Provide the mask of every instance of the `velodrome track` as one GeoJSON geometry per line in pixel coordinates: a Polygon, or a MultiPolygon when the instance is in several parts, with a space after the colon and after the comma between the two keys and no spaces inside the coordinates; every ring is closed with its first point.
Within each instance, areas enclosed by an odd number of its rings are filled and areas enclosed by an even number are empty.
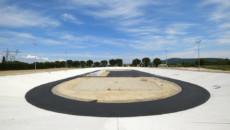
{"type": "MultiPolygon", "coordinates": [[[[211,95],[210,99],[205,103],[194,108],[183,111],[160,115],[146,116],[118,118],[113,118],[82,116],[70,115],[53,112],[38,108],[28,103],[25,99],[25,94],[31,89],[37,86],[50,82],[98,70],[105,68],[90,68],[91,69],[81,69],[53,72],[48,72],[32,74],[5,76],[0,76],[0,129],[5,130],[10,130],[14,129],[21,130],[32,130],[50,129],[61,130],[65,129],[72,130],[89,130],[94,129],[103,130],[125,130],[129,129],[136,130],[142,129],[147,130],[157,129],[168,130],[185,130],[201,130],[205,129],[210,130],[223,130],[230,129],[230,74],[226,73],[221,73],[199,72],[191,71],[173,70],[150,68],[129,68],[136,70],[183,81],[199,85],[209,91],[211,95]]],[[[117,69],[115,68],[106,68],[107,69],[117,69]]]]}

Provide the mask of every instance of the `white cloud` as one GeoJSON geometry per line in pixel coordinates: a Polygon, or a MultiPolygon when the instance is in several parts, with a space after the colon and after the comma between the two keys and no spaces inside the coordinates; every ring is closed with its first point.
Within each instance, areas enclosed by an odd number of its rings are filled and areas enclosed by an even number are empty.
{"type": "Polygon", "coordinates": [[[29,33],[22,32],[10,31],[0,31],[1,36],[0,38],[0,42],[10,45],[8,44],[29,44],[27,43],[32,44],[34,42],[38,43],[38,45],[42,44],[49,45],[61,45],[66,44],[68,43],[64,40],[45,38],[38,37],[33,35],[29,33]]]}
{"type": "MultiPolygon", "coordinates": [[[[33,55],[27,55],[25,56],[18,56],[16,59],[16,60],[24,62],[32,63],[35,62],[35,56],[33,55]]],[[[48,62],[49,60],[49,58],[47,57],[40,57],[36,56],[36,62],[48,62]]]]}
{"type": "Polygon", "coordinates": [[[82,22],[81,22],[74,17],[74,16],[70,14],[65,13],[61,16],[64,21],[68,22],[72,22],[76,24],[82,24],[82,22]]]}
{"type": "Polygon", "coordinates": [[[48,39],[40,39],[39,38],[38,43],[52,45],[60,45],[67,44],[65,43],[67,42],[58,40],[48,39]]]}
{"type": "Polygon", "coordinates": [[[89,7],[94,8],[94,10],[87,10],[86,12],[97,17],[105,18],[118,17],[128,18],[135,17],[139,16],[143,14],[142,12],[143,12],[140,8],[150,4],[151,2],[148,0],[139,0],[134,2],[131,0],[122,0],[124,1],[116,0],[99,0],[95,1],[89,0],[72,0],[67,2],[68,4],[68,6],[74,5],[74,6],[89,7]],[[100,6],[100,10],[99,8],[100,6]]]}
{"type": "Polygon", "coordinates": [[[30,59],[35,59],[35,56],[37,60],[38,59],[39,59],[37,56],[28,55],[25,57],[23,58],[30,59]]]}
{"type": "Polygon", "coordinates": [[[222,38],[217,41],[221,44],[225,44],[230,45],[230,38],[222,38]]]}
{"type": "Polygon", "coordinates": [[[151,35],[155,33],[159,33],[161,31],[157,28],[148,26],[142,26],[138,27],[121,27],[117,29],[126,33],[131,36],[136,36],[134,37],[139,36],[139,37],[151,35]]]}
{"type": "Polygon", "coordinates": [[[142,23],[146,23],[147,19],[144,18],[145,14],[146,16],[145,7],[155,4],[159,4],[157,2],[149,0],[136,0],[135,2],[132,0],[93,0],[72,0],[68,1],[60,0],[63,4],[67,8],[75,10],[80,11],[85,14],[93,16],[96,18],[107,19],[111,21],[109,22],[113,21],[113,23],[119,24],[122,26],[128,26],[137,25],[142,23]]]}
{"type": "Polygon", "coordinates": [[[187,34],[187,29],[188,29],[193,26],[195,26],[195,24],[183,23],[179,23],[175,24],[172,24],[167,27],[165,31],[166,34],[173,35],[183,35],[187,34]]]}
{"type": "Polygon", "coordinates": [[[204,6],[215,5],[215,8],[211,11],[209,16],[209,20],[216,21],[218,22],[222,20],[230,20],[230,1],[228,0],[204,0],[203,3],[202,1],[200,6],[204,6]]]}
{"type": "Polygon", "coordinates": [[[19,34],[19,32],[9,31],[0,31],[0,33],[3,37],[3,35],[7,35],[11,37],[13,36],[14,37],[18,37],[31,39],[35,39],[38,38],[32,35],[32,34],[20,32],[19,34]]]}
{"type": "Polygon", "coordinates": [[[60,24],[59,22],[49,17],[43,16],[40,14],[36,12],[29,10],[22,9],[17,7],[18,6],[0,6],[1,7],[0,12],[0,18],[1,16],[0,22],[0,26],[9,27],[35,27],[33,26],[41,27],[54,26],[59,26],[60,24]]]}
{"type": "MultiPolygon", "coordinates": [[[[74,42],[76,44],[78,44],[78,48],[80,43],[81,44],[82,44],[86,42],[88,43],[92,42],[90,43],[94,43],[95,46],[96,42],[98,44],[108,44],[116,46],[124,46],[126,41],[123,40],[125,39],[113,39],[102,37],[94,36],[90,35],[82,36],[75,36],[67,34],[65,35],[64,35],[60,38],[64,39],[74,42]]],[[[87,46],[91,46],[93,45],[85,44],[83,45],[87,46]]],[[[85,47],[81,47],[80,45],[80,48],[84,48],[85,47]]]]}
{"type": "Polygon", "coordinates": [[[225,29],[230,28],[230,23],[226,23],[219,25],[219,28],[225,29]]]}
{"type": "Polygon", "coordinates": [[[200,4],[203,6],[213,4],[222,4],[220,5],[230,6],[230,1],[228,0],[205,0],[200,4]]]}

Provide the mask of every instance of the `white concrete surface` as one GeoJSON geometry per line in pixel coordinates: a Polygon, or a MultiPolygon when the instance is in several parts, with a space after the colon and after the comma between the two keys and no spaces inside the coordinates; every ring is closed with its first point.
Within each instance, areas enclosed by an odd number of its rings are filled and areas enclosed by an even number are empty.
{"type": "MultiPolygon", "coordinates": [[[[89,72],[104,68],[92,68],[88,69],[81,69],[53,72],[49,73],[49,72],[30,74],[6,76],[0,76],[0,130],[52,130],[50,129],[60,130],[119,130],[161,130],[230,130],[230,74],[224,73],[195,72],[191,71],[148,68],[131,68],[138,70],[158,75],[181,80],[200,85],[206,89],[211,93],[211,98],[204,104],[194,108],[187,110],[174,113],[159,115],[124,118],[111,118],[91,117],[71,115],[63,114],[45,110],[36,107],[26,102],[25,97],[26,92],[35,87],[42,84],[53,81],[89,72]]],[[[113,67],[108,69],[114,69],[113,67]]]]}

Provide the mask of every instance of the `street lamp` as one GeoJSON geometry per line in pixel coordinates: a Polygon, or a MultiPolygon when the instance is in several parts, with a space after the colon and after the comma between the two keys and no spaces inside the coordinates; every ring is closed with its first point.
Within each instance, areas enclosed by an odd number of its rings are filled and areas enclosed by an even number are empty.
{"type": "Polygon", "coordinates": [[[166,54],[166,67],[168,68],[167,55],[168,50],[165,50],[166,54]]]}
{"type": "MultiPolygon", "coordinates": [[[[67,58],[66,61],[65,70],[66,72],[67,66],[67,58]]],[[[67,52],[65,50],[65,57],[67,57],[67,54],[66,56],[67,52]]]]}
{"type": "Polygon", "coordinates": [[[194,41],[197,43],[198,47],[198,71],[200,71],[200,43],[203,41],[201,40],[197,41],[194,41]]]}
{"type": "MultiPolygon", "coordinates": [[[[152,65],[152,67],[154,67],[154,63],[150,61],[152,65]]],[[[152,55],[153,60],[154,62],[154,55],[152,55]]]]}
{"type": "Polygon", "coordinates": [[[36,72],[36,49],[37,43],[33,43],[35,42],[31,43],[35,46],[35,74],[36,72]]]}

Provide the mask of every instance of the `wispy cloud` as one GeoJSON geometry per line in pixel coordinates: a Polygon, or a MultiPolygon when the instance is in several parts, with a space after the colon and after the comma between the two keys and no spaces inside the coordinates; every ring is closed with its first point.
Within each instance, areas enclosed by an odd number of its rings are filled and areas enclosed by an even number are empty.
{"type": "Polygon", "coordinates": [[[18,27],[16,28],[23,27],[35,27],[33,26],[41,27],[54,26],[52,27],[58,26],[61,24],[57,21],[51,18],[38,13],[31,10],[27,10],[20,8],[16,6],[0,6],[0,18],[1,16],[0,22],[0,26],[7,27],[18,27]]]}
{"type": "Polygon", "coordinates": [[[67,44],[66,41],[61,41],[57,39],[45,38],[40,37],[36,36],[33,35],[33,34],[21,32],[11,31],[0,31],[1,36],[0,37],[0,41],[3,45],[4,42],[6,45],[14,44],[18,45],[23,44],[32,44],[32,42],[36,42],[40,44],[47,45],[60,45],[67,44]]]}
{"type": "Polygon", "coordinates": [[[175,24],[171,24],[166,28],[165,33],[171,35],[182,35],[187,34],[189,28],[196,25],[192,24],[184,23],[177,23],[175,24]]]}
{"type": "Polygon", "coordinates": [[[140,8],[150,4],[151,2],[148,0],[139,0],[134,2],[131,0],[122,0],[124,1],[116,0],[99,0],[95,1],[87,0],[73,0],[66,2],[68,5],[68,6],[72,5],[77,6],[81,6],[82,8],[89,7],[91,7],[92,10],[88,10],[90,9],[88,8],[86,12],[97,17],[105,18],[118,17],[127,18],[136,17],[142,15],[143,15],[143,11],[140,8]]]}
{"type": "Polygon", "coordinates": [[[12,31],[0,31],[0,34],[3,36],[8,36],[13,37],[11,36],[16,37],[18,37],[31,39],[35,39],[38,37],[33,36],[33,35],[28,33],[24,33],[12,31]]]}
{"type": "MultiPolygon", "coordinates": [[[[81,36],[75,36],[68,34],[61,36],[62,39],[64,39],[68,40],[72,42],[75,42],[77,44],[89,43],[91,42],[95,44],[93,45],[97,44],[99,45],[103,44],[107,44],[116,46],[120,47],[125,46],[125,42],[127,42],[123,40],[125,39],[108,38],[95,36],[91,35],[81,36]]],[[[90,45],[84,44],[86,48],[86,46],[92,46],[90,45]]]]}
{"type": "Polygon", "coordinates": [[[66,22],[71,22],[77,24],[82,24],[82,22],[81,22],[74,17],[73,15],[66,13],[65,13],[60,17],[66,22]]]}
{"type": "Polygon", "coordinates": [[[114,21],[122,26],[138,25],[139,24],[144,22],[148,20],[144,18],[145,14],[146,16],[145,7],[149,7],[149,6],[157,3],[150,0],[138,0],[134,2],[135,1],[129,0],[121,0],[123,1],[117,0],[98,0],[94,1],[90,0],[71,0],[69,1],[59,0],[66,5],[66,8],[69,8],[75,10],[81,11],[81,12],[94,17],[97,18],[110,20],[114,21]]]}
{"type": "Polygon", "coordinates": [[[211,11],[209,16],[209,20],[218,21],[216,22],[223,20],[230,20],[230,1],[228,0],[204,0],[201,4],[200,6],[208,6],[210,5],[215,6],[214,10],[211,11]]]}
{"type": "Polygon", "coordinates": [[[220,23],[219,28],[224,29],[229,29],[230,27],[230,23],[223,23],[225,24],[221,24],[220,23]]]}
{"type": "Polygon", "coordinates": [[[126,32],[134,36],[138,36],[139,34],[139,36],[143,35],[141,36],[145,35],[149,35],[154,33],[159,32],[159,29],[154,27],[147,26],[144,26],[140,27],[122,27],[124,28],[121,27],[117,29],[120,30],[124,32],[126,32]]]}

